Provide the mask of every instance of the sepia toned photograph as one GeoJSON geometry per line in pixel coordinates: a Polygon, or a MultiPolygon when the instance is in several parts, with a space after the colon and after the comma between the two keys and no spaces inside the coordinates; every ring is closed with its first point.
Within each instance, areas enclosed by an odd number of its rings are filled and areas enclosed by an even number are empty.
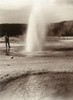
{"type": "Polygon", "coordinates": [[[0,100],[73,100],[73,0],[0,0],[0,100]]]}

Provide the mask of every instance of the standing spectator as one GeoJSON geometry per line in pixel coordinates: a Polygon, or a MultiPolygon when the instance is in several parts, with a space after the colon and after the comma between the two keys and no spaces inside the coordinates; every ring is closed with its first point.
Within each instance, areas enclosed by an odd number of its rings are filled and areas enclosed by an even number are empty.
{"type": "Polygon", "coordinates": [[[9,37],[7,33],[6,32],[4,38],[5,36],[5,41],[6,49],[6,53],[7,55],[9,50],[10,52],[10,46],[9,37]]]}

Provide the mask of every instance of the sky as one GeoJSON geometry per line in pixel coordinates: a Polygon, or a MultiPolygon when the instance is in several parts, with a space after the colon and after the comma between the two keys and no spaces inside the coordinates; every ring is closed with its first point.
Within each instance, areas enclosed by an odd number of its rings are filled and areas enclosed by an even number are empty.
{"type": "Polygon", "coordinates": [[[27,23],[29,18],[33,3],[33,0],[0,0],[0,23],[27,23]]]}
{"type": "Polygon", "coordinates": [[[73,0],[7,0],[0,0],[0,23],[28,23],[30,15],[31,15],[32,9],[34,9],[34,8],[38,1],[39,3],[39,1],[41,2],[42,5],[43,7],[44,5],[44,3],[45,2],[45,3],[52,4],[58,4],[60,6],[61,5],[65,5],[67,8],[73,6],[73,0]],[[44,2],[43,2],[40,1],[43,1],[44,1],[44,2]]]}

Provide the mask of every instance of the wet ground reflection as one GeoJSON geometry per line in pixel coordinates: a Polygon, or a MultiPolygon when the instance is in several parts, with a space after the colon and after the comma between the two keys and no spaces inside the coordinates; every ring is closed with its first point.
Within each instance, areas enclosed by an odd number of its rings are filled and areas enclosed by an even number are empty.
{"type": "MultiPolygon", "coordinates": [[[[44,73],[29,75],[20,77],[15,80],[10,82],[6,84],[6,87],[5,85],[3,92],[2,90],[0,94],[1,100],[5,97],[6,98],[12,98],[9,100],[15,100],[16,97],[16,100],[35,100],[33,99],[40,100],[59,100],[60,97],[61,99],[62,100],[71,100],[67,98],[71,98],[73,94],[73,73],[65,72],[59,72],[61,73],[57,72],[58,73],[54,72],[53,73],[51,72],[46,72],[48,73],[44,73]]],[[[8,100],[10,99],[5,99],[8,100]]]]}

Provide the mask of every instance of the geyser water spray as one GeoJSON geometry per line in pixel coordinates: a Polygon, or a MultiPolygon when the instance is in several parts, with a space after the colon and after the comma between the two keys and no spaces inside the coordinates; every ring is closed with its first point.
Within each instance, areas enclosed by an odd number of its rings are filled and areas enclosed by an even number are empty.
{"type": "Polygon", "coordinates": [[[40,19],[37,15],[37,18],[35,14],[34,16],[32,15],[29,22],[29,25],[27,33],[26,42],[26,51],[29,52],[41,51],[43,48],[44,41],[45,39],[45,34],[46,36],[45,31],[45,27],[43,23],[42,19],[40,19]],[[39,24],[38,22],[39,20],[39,24]],[[37,20],[38,20],[38,21],[37,22],[37,20]]]}

